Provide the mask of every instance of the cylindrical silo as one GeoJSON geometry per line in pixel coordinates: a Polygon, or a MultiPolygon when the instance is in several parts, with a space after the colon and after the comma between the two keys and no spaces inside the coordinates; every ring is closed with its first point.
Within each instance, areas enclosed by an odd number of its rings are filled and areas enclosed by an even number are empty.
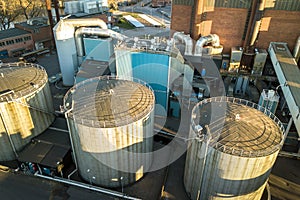
{"type": "Polygon", "coordinates": [[[77,84],[69,90],[64,99],[64,103],[70,134],[75,162],[81,177],[89,183],[109,187],[120,187],[139,180],[150,167],[152,160],[151,152],[152,152],[154,114],[154,94],[151,88],[145,83],[139,80],[129,81],[111,77],[95,77],[97,78],[88,79],[77,84]]]}
{"type": "Polygon", "coordinates": [[[14,160],[18,156],[18,152],[24,148],[24,146],[30,142],[32,138],[43,132],[54,120],[52,97],[48,83],[48,77],[46,71],[39,65],[28,63],[7,63],[0,65],[0,143],[0,160],[3,161],[14,160]]]}
{"type": "Polygon", "coordinates": [[[190,132],[191,139],[185,166],[184,183],[187,192],[190,196],[192,200],[205,199],[239,199],[260,200],[272,167],[283,142],[283,133],[284,129],[281,123],[273,113],[258,105],[245,100],[229,97],[216,97],[214,98],[206,99],[198,103],[193,110],[190,132]]]}

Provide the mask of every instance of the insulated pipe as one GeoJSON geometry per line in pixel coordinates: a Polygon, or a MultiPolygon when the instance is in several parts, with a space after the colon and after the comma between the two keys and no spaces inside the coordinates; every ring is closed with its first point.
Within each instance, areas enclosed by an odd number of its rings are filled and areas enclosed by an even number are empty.
{"type": "Polygon", "coordinates": [[[76,57],[77,57],[76,46],[74,36],[75,32],[75,28],[82,27],[99,27],[103,29],[107,29],[107,25],[103,20],[96,18],[85,18],[83,19],[61,19],[56,25],[53,29],[59,62],[60,68],[62,75],[63,85],[68,86],[72,86],[74,83],[74,75],[78,68],[78,63],[76,57]]]}
{"type": "Polygon", "coordinates": [[[133,197],[126,195],[126,194],[111,190],[87,184],[76,181],[66,179],[58,177],[50,177],[36,173],[34,174],[37,178],[38,177],[53,181],[70,185],[78,187],[85,189],[87,189],[98,192],[108,195],[121,198],[121,199],[136,200],[141,200],[141,199],[133,197]]]}
{"type": "Polygon", "coordinates": [[[203,46],[209,44],[207,43],[211,43],[213,46],[217,47],[221,45],[220,44],[219,36],[215,34],[210,34],[210,35],[202,37],[196,42],[194,53],[195,56],[202,56],[202,54],[203,46]]]}
{"type": "Polygon", "coordinates": [[[85,56],[84,46],[83,39],[83,35],[98,36],[106,37],[110,37],[117,40],[122,41],[126,39],[128,37],[126,36],[116,32],[109,29],[92,28],[82,27],[78,29],[77,29],[75,33],[75,42],[77,51],[78,61],[78,65],[80,65],[81,64],[83,60],[83,56],[85,56]]]}
{"type": "Polygon", "coordinates": [[[191,37],[188,35],[186,35],[182,32],[175,32],[173,36],[174,39],[177,40],[178,40],[185,44],[185,51],[184,55],[192,55],[193,46],[193,42],[191,37]]]}
{"type": "Polygon", "coordinates": [[[77,27],[99,27],[103,29],[107,29],[107,25],[106,24],[103,20],[96,18],[85,18],[81,19],[64,19],[60,20],[58,24],[55,26],[54,30],[56,34],[56,40],[64,40],[69,39],[74,37],[75,29],[77,27]]]}

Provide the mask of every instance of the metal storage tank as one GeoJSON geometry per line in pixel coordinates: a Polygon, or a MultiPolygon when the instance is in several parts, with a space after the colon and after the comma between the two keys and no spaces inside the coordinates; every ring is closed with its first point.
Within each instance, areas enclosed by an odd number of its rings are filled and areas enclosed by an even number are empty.
{"type": "Polygon", "coordinates": [[[48,83],[48,77],[46,71],[41,66],[30,63],[5,63],[0,65],[0,143],[0,161],[7,161],[16,159],[18,152],[24,148],[24,146],[30,142],[32,138],[43,132],[54,120],[52,97],[48,83]]]}
{"type": "Polygon", "coordinates": [[[284,129],[278,118],[268,110],[258,105],[245,100],[229,97],[213,97],[215,98],[206,99],[198,103],[193,109],[190,133],[191,140],[189,140],[190,147],[189,148],[185,165],[184,184],[187,192],[190,196],[192,200],[205,199],[242,199],[260,200],[272,167],[283,142],[283,134],[284,129]]]}
{"type": "Polygon", "coordinates": [[[72,144],[74,159],[81,177],[89,183],[109,187],[120,187],[139,180],[150,167],[152,162],[152,158],[154,111],[155,100],[153,90],[146,83],[136,79],[126,80],[122,80],[116,77],[97,77],[82,81],[69,90],[64,99],[64,103],[72,144]]]}

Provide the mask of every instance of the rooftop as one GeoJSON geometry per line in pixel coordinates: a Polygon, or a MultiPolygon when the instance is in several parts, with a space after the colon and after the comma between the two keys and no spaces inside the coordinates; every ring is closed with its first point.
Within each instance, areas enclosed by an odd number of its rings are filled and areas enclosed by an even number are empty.
{"type": "Polygon", "coordinates": [[[0,31],[0,40],[1,40],[5,39],[19,36],[24,35],[31,34],[30,32],[16,28],[10,28],[12,29],[8,29],[0,31]]]}
{"type": "Polygon", "coordinates": [[[33,24],[29,24],[26,22],[22,22],[18,24],[21,25],[23,27],[34,30],[35,29],[36,29],[43,27],[47,27],[51,25],[47,25],[49,24],[38,22],[40,23],[36,22],[32,23],[33,24]]]}
{"type": "MultiPolygon", "coordinates": [[[[207,124],[210,131],[210,135],[211,137],[209,142],[211,146],[225,153],[235,155],[248,157],[269,155],[281,148],[283,136],[282,132],[283,130],[283,126],[276,116],[269,111],[255,104],[248,101],[234,98],[212,98],[204,100],[198,104],[198,106],[194,108],[193,114],[194,122],[194,129],[197,128],[196,124],[198,124],[204,128],[207,124]]],[[[208,135],[206,129],[203,129],[202,133],[208,135]]]]}
{"type": "Polygon", "coordinates": [[[153,91],[143,84],[136,83],[131,81],[112,78],[95,78],[83,81],[71,88],[65,97],[65,106],[70,105],[70,96],[74,103],[72,113],[77,123],[88,125],[95,127],[103,127],[108,128],[125,125],[136,121],[147,115],[154,107],[154,96],[153,91]]]}

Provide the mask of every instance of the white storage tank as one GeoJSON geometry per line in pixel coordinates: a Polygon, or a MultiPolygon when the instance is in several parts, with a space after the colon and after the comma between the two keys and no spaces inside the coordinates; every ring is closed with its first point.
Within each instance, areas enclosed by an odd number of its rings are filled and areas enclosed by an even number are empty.
{"type": "Polygon", "coordinates": [[[0,150],[0,161],[5,161],[17,159],[18,152],[24,148],[26,144],[30,142],[32,138],[43,132],[54,120],[52,97],[48,83],[48,77],[46,71],[39,65],[28,63],[5,63],[0,65],[0,150]]]}
{"type": "Polygon", "coordinates": [[[201,199],[229,199],[233,200],[240,199],[260,200],[272,167],[283,142],[283,133],[284,129],[281,123],[276,116],[268,110],[248,101],[231,97],[214,97],[200,102],[193,108],[190,137],[195,139],[190,140],[185,167],[184,182],[185,187],[192,200],[201,199]]]}
{"type": "Polygon", "coordinates": [[[154,119],[154,94],[151,88],[145,83],[139,80],[123,80],[111,77],[95,77],[97,78],[88,79],[77,84],[67,93],[64,99],[64,106],[67,111],[66,114],[73,147],[74,158],[81,177],[89,183],[109,187],[120,187],[139,180],[150,167],[152,160],[153,127],[154,119]]]}

